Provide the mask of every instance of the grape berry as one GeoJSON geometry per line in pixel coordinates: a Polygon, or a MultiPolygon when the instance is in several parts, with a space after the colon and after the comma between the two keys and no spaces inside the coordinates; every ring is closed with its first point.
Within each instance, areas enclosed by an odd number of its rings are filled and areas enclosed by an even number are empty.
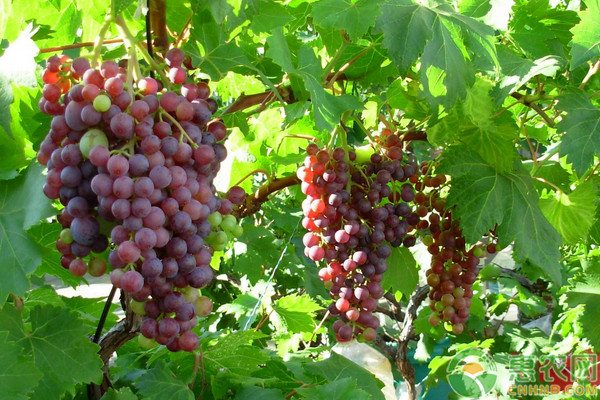
{"type": "Polygon", "coordinates": [[[176,91],[162,90],[162,83],[147,77],[128,87],[126,70],[113,61],[105,60],[97,70],[85,58],[50,57],[42,76],[45,85],[39,107],[42,112],[53,115],[50,131],[41,144],[37,159],[49,168],[43,191],[47,197],[59,200],[64,207],[57,218],[63,228],[55,244],[62,255],[61,264],[75,275],[82,276],[87,272],[96,277],[110,269],[110,279],[114,285],[131,294],[134,311],[144,316],[140,329],[143,336],[166,346],[171,351],[193,351],[198,345],[198,336],[190,330],[196,325],[198,316],[206,316],[212,309],[212,302],[197,291],[214,280],[210,263],[213,251],[223,249],[230,235],[240,236],[241,228],[231,213],[234,201],[238,203],[243,196],[237,192],[230,199],[218,197],[213,180],[228,152],[222,143],[226,135],[226,127],[219,121],[211,121],[215,108],[207,84],[187,82],[186,69],[182,66],[185,56],[180,49],[171,49],[166,55],[170,77],[176,91]],[[108,250],[108,263],[97,255],[108,250]]]}

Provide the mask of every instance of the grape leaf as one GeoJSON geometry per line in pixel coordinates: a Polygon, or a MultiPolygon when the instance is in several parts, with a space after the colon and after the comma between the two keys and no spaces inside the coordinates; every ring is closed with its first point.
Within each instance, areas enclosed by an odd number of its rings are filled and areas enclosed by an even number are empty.
{"type": "Polygon", "coordinates": [[[573,244],[581,239],[586,237],[592,225],[596,207],[595,205],[596,191],[592,181],[579,185],[572,193],[558,192],[551,197],[540,200],[540,207],[545,216],[561,235],[565,244],[573,244]]]}
{"type": "Polygon", "coordinates": [[[549,55],[532,61],[521,57],[504,46],[498,46],[497,51],[502,73],[502,77],[492,92],[496,105],[500,105],[506,97],[537,75],[544,75],[552,78],[565,62],[564,60],[555,56],[549,55]]]}
{"type": "Polygon", "coordinates": [[[575,284],[575,286],[569,289],[566,294],[566,303],[572,308],[582,304],[584,305],[584,311],[582,316],[578,319],[583,328],[583,335],[596,349],[600,349],[600,324],[597,323],[597,319],[600,312],[600,277],[597,272],[588,270],[581,280],[575,284]]]}
{"type": "Polygon", "coordinates": [[[322,308],[307,295],[300,295],[293,294],[281,298],[276,301],[273,308],[278,318],[275,319],[276,323],[291,333],[311,332],[315,329],[314,316],[314,312],[322,308]]]}
{"type": "Polygon", "coordinates": [[[194,400],[194,394],[185,383],[177,379],[163,360],[160,360],[156,363],[154,368],[150,369],[135,382],[135,385],[144,399],[153,400],[158,400],[167,398],[174,400],[194,400]]]}
{"type": "Polygon", "coordinates": [[[258,399],[263,400],[284,400],[285,397],[281,390],[277,389],[271,389],[263,388],[256,386],[250,386],[245,388],[236,395],[235,400],[254,400],[258,399]]]}
{"type": "Polygon", "coordinates": [[[461,13],[474,18],[479,18],[485,16],[492,8],[489,0],[460,0],[457,5],[460,12],[461,13]]]}
{"type": "Polygon", "coordinates": [[[383,386],[382,382],[376,378],[367,370],[350,360],[334,352],[332,352],[329,358],[318,362],[304,364],[305,371],[310,374],[315,374],[324,378],[331,382],[344,378],[354,378],[356,381],[356,387],[368,393],[373,400],[383,400],[384,396],[380,388],[383,386]]]}
{"type": "Polygon", "coordinates": [[[102,396],[101,400],[138,400],[138,397],[132,392],[130,388],[124,387],[117,391],[111,388],[102,396]]]}
{"type": "Polygon", "coordinates": [[[324,0],[319,2],[314,3],[312,9],[312,14],[315,24],[320,26],[334,28],[338,30],[342,29],[346,31],[353,42],[362,37],[374,23],[379,13],[378,3],[382,0],[360,0],[356,1],[346,0],[324,0]]]}
{"type": "Polygon", "coordinates": [[[238,331],[219,339],[215,345],[204,351],[204,357],[205,367],[214,371],[221,371],[225,370],[236,374],[247,375],[255,371],[270,357],[259,347],[249,346],[251,341],[265,337],[265,335],[259,332],[247,331],[238,331]]]}
{"type": "Polygon", "coordinates": [[[390,56],[402,73],[406,72],[411,65],[416,61],[423,50],[427,42],[432,37],[431,27],[433,24],[434,15],[428,9],[417,4],[410,0],[403,0],[397,1],[385,0],[380,5],[381,12],[377,20],[376,26],[376,30],[384,33],[383,46],[388,49],[390,56]]]}
{"type": "Polygon", "coordinates": [[[556,107],[567,113],[557,125],[558,130],[565,133],[563,137],[560,149],[560,156],[566,155],[568,162],[572,163],[575,170],[581,177],[593,163],[594,155],[600,155],[600,110],[592,104],[585,92],[581,90],[571,90],[558,97],[558,103],[556,107]]]}
{"type": "Polygon", "coordinates": [[[44,167],[36,163],[32,163],[21,175],[11,181],[0,181],[0,253],[4,258],[0,268],[3,277],[0,281],[0,307],[4,303],[9,292],[21,296],[29,287],[28,277],[40,263],[42,259],[43,249],[25,232],[32,226],[36,224],[42,219],[53,214],[50,202],[42,193],[41,189],[45,181],[45,177],[41,172],[44,167]]]}
{"type": "Polygon", "coordinates": [[[579,13],[580,21],[572,30],[573,37],[570,43],[571,49],[571,64],[570,66],[572,70],[580,66],[592,58],[600,56],[600,41],[597,39],[600,35],[600,21],[597,16],[600,15],[600,0],[586,0],[585,2],[587,9],[579,13]]]}
{"type": "Polygon", "coordinates": [[[454,182],[447,198],[447,206],[457,206],[453,214],[460,219],[460,225],[468,242],[474,243],[497,224],[496,232],[503,248],[514,241],[514,247],[518,261],[528,260],[543,269],[554,282],[560,283],[561,279],[559,257],[560,236],[544,216],[539,207],[537,193],[533,186],[531,178],[519,161],[515,162],[513,170],[500,173],[472,150],[462,146],[453,146],[445,151],[438,171],[451,175],[454,182]]]}
{"type": "Polygon", "coordinates": [[[36,368],[32,361],[21,355],[21,349],[13,342],[8,341],[8,332],[0,332],[0,386],[2,389],[2,398],[5,400],[25,400],[29,398],[26,394],[30,392],[37,385],[43,374],[40,370],[36,368]]]}
{"type": "Polygon", "coordinates": [[[288,11],[286,7],[278,3],[269,1],[264,1],[259,3],[259,13],[253,17],[250,27],[254,32],[270,32],[272,29],[283,26],[295,19],[288,11]]]}
{"type": "Polygon", "coordinates": [[[366,392],[356,387],[356,381],[353,379],[348,377],[333,381],[323,385],[313,386],[302,388],[298,388],[296,391],[301,395],[308,399],[321,400],[344,400],[350,398],[354,400],[366,400],[371,399],[370,395],[366,392]]]}
{"type": "Polygon", "coordinates": [[[46,274],[60,278],[64,284],[74,287],[86,281],[84,277],[77,277],[70,273],[70,271],[62,266],[60,261],[61,255],[56,248],[56,241],[62,229],[61,224],[53,223],[43,222],[31,228],[28,233],[39,245],[43,246],[41,263],[35,271],[36,276],[42,277],[46,274]]]}
{"type": "Polygon", "coordinates": [[[267,40],[269,47],[266,54],[274,60],[285,72],[300,77],[304,83],[305,89],[309,92],[316,126],[320,130],[330,130],[339,123],[340,116],[347,110],[355,110],[362,109],[363,105],[356,97],[349,95],[334,96],[325,90],[321,83],[323,72],[319,62],[312,49],[305,45],[300,46],[297,56],[297,66],[295,66],[292,54],[281,29],[275,29],[267,40]]]}
{"type": "Polygon", "coordinates": [[[493,29],[467,16],[456,13],[450,5],[440,3],[430,7],[416,4],[409,0],[394,1],[386,0],[380,6],[382,11],[377,21],[376,30],[384,33],[383,46],[389,50],[390,56],[401,71],[405,72],[422,53],[420,71],[421,80],[428,101],[433,105],[442,104],[448,107],[454,104],[455,100],[465,96],[467,87],[474,84],[473,63],[479,67],[492,68],[497,63],[493,38],[493,29]],[[464,44],[468,42],[468,48],[464,44]]]}
{"type": "Polygon", "coordinates": [[[21,353],[29,358],[39,370],[44,371],[44,375],[34,390],[32,397],[38,400],[54,400],[62,397],[65,392],[74,392],[76,383],[97,382],[102,379],[102,362],[98,354],[99,346],[91,342],[87,337],[89,333],[85,325],[80,322],[75,313],[53,306],[47,306],[35,307],[31,309],[28,324],[21,320],[21,315],[11,306],[5,306],[0,312],[0,326],[9,332],[10,339],[15,341],[21,348],[21,353]]]}
{"type": "Polygon", "coordinates": [[[124,11],[128,7],[133,3],[133,0],[116,0],[112,2],[113,10],[112,9],[113,15],[118,15],[124,11]]]}
{"type": "Polygon", "coordinates": [[[394,292],[400,292],[405,299],[408,299],[414,290],[419,280],[418,274],[419,270],[418,264],[409,249],[405,247],[392,248],[392,252],[387,261],[388,267],[381,284],[385,291],[390,289],[394,292]]]}
{"type": "Polygon", "coordinates": [[[571,39],[572,35],[570,30],[578,21],[577,13],[575,11],[563,10],[549,7],[548,0],[534,0],[530,1],[518,1],[513,8],[513,17],[509,24],[509,33],[512,37],[516,45],[522,49],[527,55],[536,58],[544,57],[550,54],[562,55],[564,51],[560,45],[566,45],[571,39]]]}

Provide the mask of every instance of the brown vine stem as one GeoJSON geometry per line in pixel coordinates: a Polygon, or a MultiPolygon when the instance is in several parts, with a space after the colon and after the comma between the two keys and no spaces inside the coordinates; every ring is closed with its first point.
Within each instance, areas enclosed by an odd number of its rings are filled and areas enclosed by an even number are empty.
{"type": "Polygon", "coordinates": [[[155,37],[154,42],[155,46],[164,49],[168,48],[169,44],[166,20],[166,9],[167,5],[165,0],[150,0],[149,5],[149,9],[151,25],[154,36],[155,37]]]}
{"type": "MultiPolygon", "coordinates": [[[[44,48],[40,50],[40,53],[48,53],[62,51],[72,49],[87,47],[92,47],[96,45],[96,42],[80,42],[82,43],[77,43],[69,45],[60,46],[44,48]]],[[[116,38],[112,39],[106,39],[101,42],[102,45],[108,44],[121,43],[124,41],[123,38],[116,38]]]]}
{"type": "Polygon", "coordinates": [[[238,219],[239,219],[252,214],[260,210],[261,205],[268,200],[270,195],[283,189],[300,183],[299,178],[294,174],[282,178],[274,179],[259,188],[251,196],[247,196],[245,202],[240,205],[232,214],[238,219]]]}
{"type": "Polygon", "coordinates": [[[540,177],[532,176],[532,179],[534,179],[541,182],[546,184],[552,187],[560,193],[564,193],[563,190],[553,183],[545,179],[540,177]]]}
{"type": "Polygon", "coordinates": [[[515,92],[510,95],[515,99],[519,100],[523,99],[523,104],[524,104],[534,110],[538,115],[542,117],[542,118],[549,127],[554,128],[555,126],[555,122],[537,105],[538,104],[525,102],[523,98],[524,96],[519,93],[515,92]]]}
{"type": "Polygon", "coordinates": [[[536,152],[533,147],[532,143],[528,134],[527,129],[524,122],[522,122],[521,125],[529,147],[534,165],[538,164],[536,152]]]}
{"type": "Polygon", "coordinates": [[[591,64],[587,74],[586,75],[582,81],[582,82],[578,88],[583,90],[588,82],[593,76],[599,72],[600,68],[600,59],[593,64],[591,64]]]}
{"type": "Polygon", "coordinates": [[[597,171],[600,166],[600,162],[596,164],[594,168],[591,172],[584,180],[584,182],[588,182],[594,175],[596,171],[597,171]]]}
{"type": "Polygon", "coordinates": [[[373,46],[373,44],[364,49],[354,57],[343,65],[340,68],[327,83],[326,88],[331,88],[336,81],[337,81],[339,76],[349,67],[366,54],[373,46]]]}
{"type": "Polygon", "coordinates": [[[234,186],[238,186],[240,184],[249,177],[257,173],[262,173],[267,176],[267,180],[271,180],[270,173],[264,169],[256,169],[248,173],[238,181],[234,184],[234,186]]]}
{"type": "Polygon", "coordinates": [[[177,48],[186,37],[191,24],[193,13],[191,13],[187,19],[183,27],[179,33],[173,44],[173,47],[177,48]]]}
{"type": "Polygon", "coordinates": [[[408,359],[408,344],[413,339],[414,333],[414,329],[413,325],[417,315],[418,308],[426,297],[429,291],[429,287],[425,285],[417,288],[412,294],[406,309],[402,330],[398,339],[398,349],[396,361],[396,365],[407,385],[407,393],[410,400],[416,400],[416,378],[415,369],[408,359]]]}

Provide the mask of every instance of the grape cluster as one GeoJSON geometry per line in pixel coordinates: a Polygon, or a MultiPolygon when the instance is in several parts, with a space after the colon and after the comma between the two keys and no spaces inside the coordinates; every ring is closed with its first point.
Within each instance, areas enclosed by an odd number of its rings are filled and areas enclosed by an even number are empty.
{"type": "Polygon", "coordinates": [[[296,173],[301,181],[301,188],[306,197],[302,205],[304,214],[303,227],[309,231],[303,238],[306,256],[316,262],[324,261],[327,265],[319,270],[319,276],[326,284],[334,301],[329,307],[330,313],[340,318],[333,324],[338,341],[348,341],[354,336],[367,341],[374,340],[379,323],[379,319],[372,314],[384,292],[381,283],[392,248],[402,245],[409,247],[416,243],[415,235],[409,235],[420,221],[419,215],[413,212],[410,203],[415,195],[413,186],[408,180],[419,171],[415,162],[403,160],[401,142],[397,136],[393,135],[386,139],[382,154],[372,154],[368,162],[359,164],[353,151],[346,153],[341,147],[331,151],[321,150],[312,143],[307,148],[307,157],[296,173]]]}
{"type": "Polygon", "coordinates": [[[101,275],[108,269],[104,259],[97,257],[84,261],[90,252],[101,253],[109,247],[110,279],[115,286],[131,294],[136,304],[135,311],[144,316],[140,329],[142,334],[174,351],[193,351],[198,345],[198,336],[191,330],[197,322],[197,316],[206,316],[212,308],[210,299],[200,296],[197,289],[207,286],[214,278],[210,263],[213,251],[210,239],[218,225],[239,231],[234,217],[230,215],[234,202],[219,198],[212,182],[228,152],[222,143],[226,136],[226,127],[219,121],[211,121],[216,105],[206,84],[187,82],[184,52],[173,48],[165,55],[174,90],[163,90],[162,83],[149,76],[129,85],[126,70],[114,61],[104,61],[97,70],[85,58],[50,57],[42,76],[45,84],[39,106],[41,111],[53,115],[50,131],[40,146],[37,159],[49,169],[43,191],[48,198],[60,200],[64,207],[57,218],[64,228],[57,241],[57,248],[62,253],[61,264],[75,275],[101,275]]]}
{"type": "MultiPolygon", "coordinates": [[[[459,226],[459,221],[452,216],[451,209],[447,209],[444,200],[439,195],[440,189],[446,182],[446,177],[440,174],[432,176],[427,175],[430,166],[425,162],[421,166],[421,181],[415,184],[417,191],[414,201],[417,206],[417,211],[421,217],[429,216],[419,223],[417,227],[422,235],[422,240],[428,251],[432,256],[430,268],[426,273],[428,285],[432,288],[429,293],[430,307],[433,312],[429,319],[430,324],[435,326],[442,322],[448,323],[454,334],[462,333],[469,315],[469,310],[473,293],[472,286],[477,277],[480,258],[484,253],[483,247],[475,246],[467,251],[466,246],[466,241],[459,226]]],[[[490,253],[496,252],[495,244],[491,243],[486,247],[490,253]]]]}

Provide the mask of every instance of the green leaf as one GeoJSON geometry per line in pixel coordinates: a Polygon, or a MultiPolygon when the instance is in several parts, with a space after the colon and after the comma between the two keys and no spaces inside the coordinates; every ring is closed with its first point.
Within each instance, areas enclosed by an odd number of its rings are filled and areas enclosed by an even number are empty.
{"type": "Polygon", "coordinates": [[[457,5],[460,12],[461,13],[474,18],[479,18],[485,16],[492,8],[489,0],[460,0],[457,5]]]}
{"type": "Polygon", "coordinates": [[[540,200],[540,207],[545,216],[561,235],[565,244],[574,244],[581,239],[586,237],[592,225],[596,207],[595,203],[596,197],[596,191],[593,182],[589,182],[579,185],[572,193],[558,192],[551,197],[540,200]]]}
{"type": "Polygon", "coordinates": [[[112,3],[113,8],[112,12],[116,15],[120,14],[131,5],[134,1],[135,0],[114,0],[112,3]]]}
{"type": "Polygon", "coordinates": [[[372,400],[381,400],[385,399],[380,388],[384,385],[369,372],[357,364],[334,352],[333,351],[328,359],[313,363],[307,363],[304,367],[307,373],[318,375],[326,379],[330,382],[345,378],[354,378],[356,381],[356,387],[366,392],[370,395],[372,400]]]}
{"type": "Polygon", "coordinates": [[[410,0],[404,0],[396,1],[386,0],[380,4],[381,12],[377,20],[376,29],[384,34],[383,46],[388,49],[391,58],[395,63],[401,72],[406,72],[410,66],[414,63],[423,52],[424,47],[432,35],[431,27],[433,24],[434,16],[429,9],[416,4],[410,0]]]}
{"type": "Polygon", "coordinates": [[[97,382],[102,379],[102,362],[98,354],[99,346],[91,342],[87,336],[90,332],[79,320],[76,315],[68,310],[50,306],[33,307],[26,325],[21,319],[21,315],[11,306],[6,305],[0,312],[0,326],[9,332],[10,339],[15,341],[21,348],[21,353],[31,359],[35,366],[44,373],[39,385],[34,387],[32,398],[39,400],[55,400],[62,397],[65,392],[74,393],[76,383],[84,383],[97,382]]]}
{"type": "Polygon", "coordinates": [[[549,7],[548,0],[533,0],[531,1],[518,1],[513,8],[513,17],[509,24],[509,33],[512,37],[516,46],[517,46],[529,56],[535,58],[540,58],[551,54],[564,55],[564,48],[570,40],[572,35],[570,30],[578,21],[577,12],[564,10],[549,7]]]}
{"type": "Polygon", "coordinates": [[[138,397],[132,392],[130,388],[125,387],[116,391],[115,389],[111,388],[102,396],[101,400],[138,400],[138,397]]]}
{"type": "Polygon", "coordinates": [[[565,132],[560,146],[560,156],[566,155],[568,162],[572,163],[574,168],[578,175],[582,176],[592,164],[595,155],[600,155],[600,110],[592,104],[587,94],[581,90],[572,90],[559,96],[556,108],[567,113],[558,124],[557,129],[561,132],[565,132]]]}
{"type": "Polygon", "coordinates": [[[269,1],[261,1],[259,7],[259,13],[253,17],[250,27],[254,32],[269,32],[274,29],[285,25],[295,19],[288,11],[287,7],[275,2],[269,1]]]}
{"type": "Polygon", "coordinates": [[[600,324],[598,324],[596,319],[600,312],[600,276],[595,272],[588,271],[584,277],[582,277],[582,281],[577,283],[573,288],[569,288],[566,294],[567,304],[572,308],[584,304],[584,311],[578,321],[582,325],[584,337],[598,350],[600,347],[600,324]]]}
{"type": "Polygon", "coordinates": [[[260,347],[248,346],[251,341],[265,337],[265,335],[259,332],[247,331],[238,331],[218,340],[213,346],[204,351],[204,359],[205,367],[215,371],[226,371],[241,375],[247,375],[255,371],[268,359],[268,355],[260,347]]]}
{"type": "Polygon", "coordinates": [[[289,333],[294,333],[311,332],[315,329],[315,324],[313,319],[315,311],[323,309],[307,295],[300,295],[293,294],[281,298],[276,301],[273,308],[281,323],[289,333]]]}
{"type": "Polygon", "coordinates": [[[43,375],[41,371],[37,369],[31,360],[21,354],[21,349],[14,342],[8,341],[8,332],[0,332],[0,386],[2,389],[2,398],[6,400],[25,400],[29,398],[27,395],[36,386],[43,375]]]}
{"type": "Polygon", "coordinates": [[[36,86],[36,63],[34,59],[39,52],[39,50],[31,38],[35,32],[30,24],[8,48],[4,52],[0,59],[0,126],[5,130],[8,135],[12,137],[12,133],[10,125],[11,119],[10,106],[13,101],[13,95],[11,86],[11,82],[19,85],[36,86]]]}
{"type": "Polygon", "coordinates": [[[595,57],[600,56],[600,42],[598,39],[600,36],[600,21],[597,16],[600,15],[600,0],[586,0],[585,3],[587,9],[579,13],[580,21],[572,30],[573,37],[570,43],[571,49],[571,70],[576,68],[595,57]]]}
{"type": "Polygon", "coordinates": [[[25,232],[32,226],[36,224],[42,219],[53,214],[50,202],[41,191],[46,178],[42,173],[43,167],[36,163],[32,163],[26,171],[15,179],[8,181],[0,181],[0,252],[4,259],[0,267],[3,278],[0,282],[0,307],[4,303],[9,292],[21,296],[29,287],[28,277],[40,263],[43,252],[41,247],[25,232]]]}
{"type": "Polygon", "coordinates": [[[185,383],[175,377],[170,369],[163,360],[159,360],[156,364],[155,368],[150,369],[139,378],[134,384],[144,399],[153,400],[159,400],[167,398],[174,400],[195,400],[194,394],[185,383]]]}
{"type": "Polygon", "coordinates": [[[249,318],[252,317],[252,321],[248,322],[248,326],[251,326],[255,319],[257,315],[251,316],[251,313],[259,299],[249,294],[239,294],[237,298],[230,303],[221,305],[216,312],[221,312],[227,314],[233,314],[237,321],[239,327],[241,328],[245,326],[249,318]]]}
{"type": "Polygon", "coordinates": [[[323,71],[319,62],[312,49],[305,45],[301,46],[298,52],[297,66],[294,66],[294,61],[289,47],[286,41],[282,31],[279,29],[273,31],[271,36],[266,40],[270,47],[266,54],[270,57],[287,72],[301,78],[307,91],[309,92],[316,126],[319,131],[325,130],[329,131],[338,124],[342,113],[348,110],[358,110],[364,108],[359,99],[350,95],[346,95],[334,96],[323,88],[321,82],[323,71]]]}
{"type": "Polygon", "coordinates": [[[468,242],[474,243],[497,224],[496,232],[503,248],[515,240],[514,247],[518,261],[528,259],[534,264],[543,269],[554,282],[560,283],[561,279],[559,260],[560,236],[544,216],[539,207],[537,194],[533,186],[531,178],[519,161],[515,162],[513,171],[500,173],[474,152],[462,146],[454,146],[443,152],[444,156],[440,165],[439,172],[451,175],[454,182],[447,198],[448,206],[457,206],[453,215],[459,218],[461,227],[468,242]]]}
{"type": "MultiPolygon", "coordinates": [[[[530,173],[535,170],[535,176],[540,177],[554,184],[565,192],[570,192],[570,174],[561,166],[559,162],[549,161],[543,163],[536,164],[532,161],[522,163],[524,167],[530,171],[530,173]]],[[[536,179],[534,185],[539,193],[550,190],[550,186],[536,179]]]]}
{"type": "Polygon", "coordinates": [[[285,397],[281,390],[277,389],[271,389],[263,388],[255,386],[250,386],[245,388],[236,395],[235,400],[254,400],[258,399],[263,400],[284,400],[285,397]]]}
{"type": "Polygon", "coordinates": [[[371,398],[368,393],[356,387],[356,381],[353,379],[348,377],[333,381],[323,385],[299,388],[296,391],[301,395],[308,399],[315,400],[344,400],[348,399],[359,400],[366,400],[371,398]]]}
{"type": "Polygon", "coordinates": [[[497,63],[493,38],[493,29],[469,17],[456,13],[450,5],[440,3],[430,7],[416,4],[409,0],[394,1],[388,0],[381,4],[381,13],[377,21],[376,29],[384,33],[383,46],[389,50],[390,56],[401,71],[405,72],[422,53],[420,71],[421,80],[427,100],[433,105],[442,104],[448,108],[453,105],[456,100],[465,96],[467,87],[474,83],[473,64],[478,68],[491,69],[497,63]]]}
{"type": "Polygon", "coordinates": [[[33,238],[37,244],[43,246],[41,263],[35,271],[36,276],[42,277],[46,274],[57,277],[66,285],[74,287],[87,281],[82,277],[77,277],[71,274],[69,270],[64,268],[60,261],[61,255],[56,248],[56,241],[62,229],[61,224],[53,223],[43,222],[40,224],[32,227],[27,233],[33,238]]]}
{"type": "Polygon", "coordinates": [[[374,23],[379,13],[378,3],[382,0],[360,0],[356,1],[346,0],[324,0],[313,4],[312,10],[312,14],[315,24],[325,27],[345,30],[352,41],[356,41],[362,37],[374,23]]]}
{"type": "Polygon", "coordinates": [[[496,105],[500,105],[504,100],[508,96],[537,75],[544,75],[549,77],[553,77],[566,61],[555,56],[549,55],[532,61],[521,57],[505,46],[497,46],[498,57],[501,68],[502,77],[492,92],[496,105]]]}
{"type": "Polygon", "coordinates": [[[399,291],[405,299],[408,299],[418,284],[419,279],[418,275],[419,267],[414,257],[407,247],[392,248],[392,252],[387,261],[388,267],[382,282],[382,286],[385,291],[390,289],[394,292],[399,291]]]}

